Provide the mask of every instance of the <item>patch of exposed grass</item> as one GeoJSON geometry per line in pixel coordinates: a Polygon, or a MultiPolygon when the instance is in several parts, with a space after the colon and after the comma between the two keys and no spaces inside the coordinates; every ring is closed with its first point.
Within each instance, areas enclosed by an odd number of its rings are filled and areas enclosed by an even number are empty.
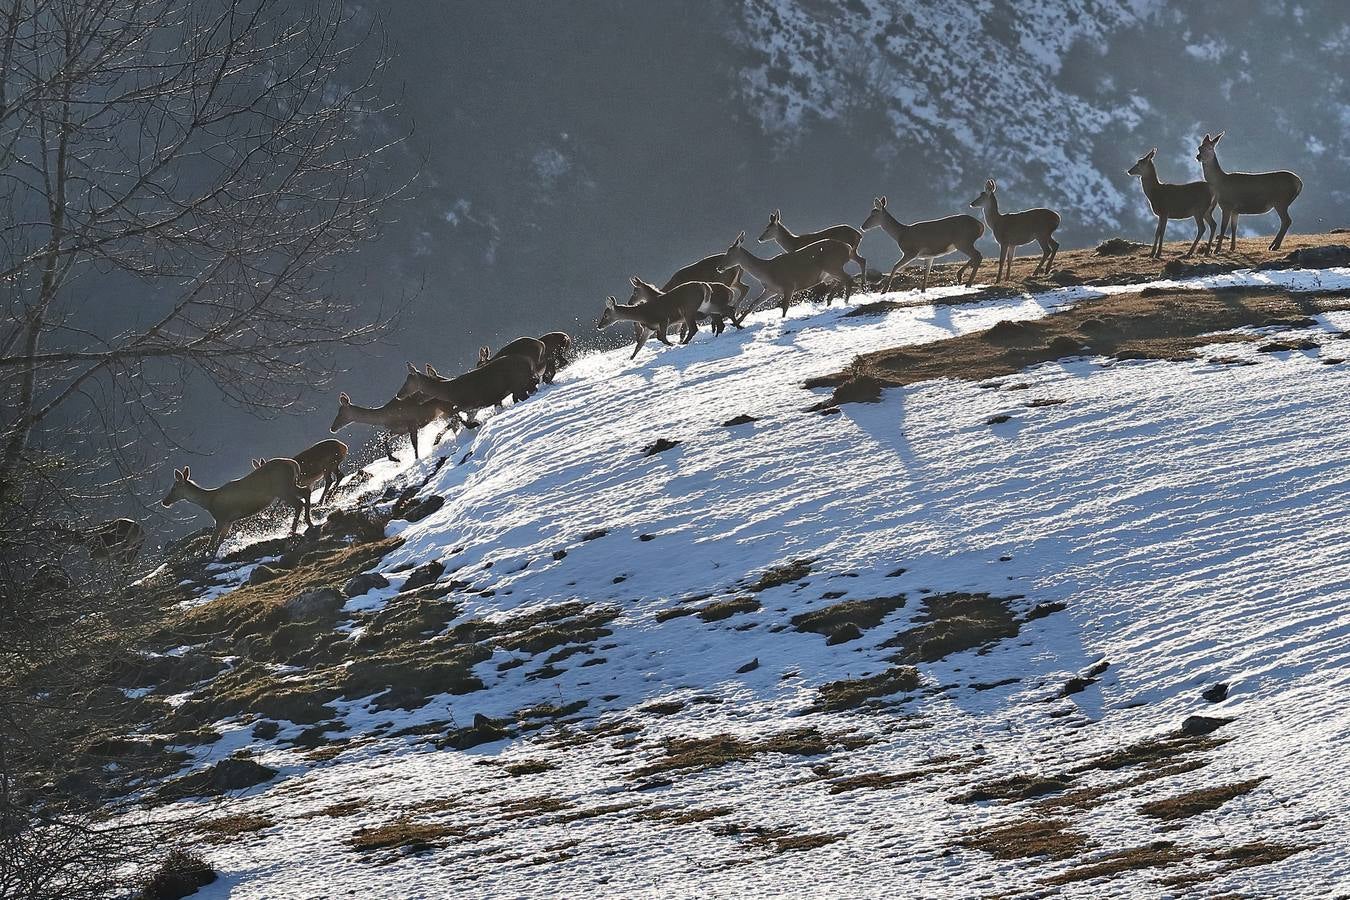
{"type": "Polygon", "coordinates": [[[757,612],[761,607],[760,601],[752,597],[738,597],[712,603],[699,610],[697,614],[702,621],[707,622],[721,621],[739,613],[757,612]]]}
{"type": "Polygon", "coordinates": [[[1226,862],[1229,869],[1237,869],[1271,864],[1279,862],[1293,855],[1314,848],[1310,845],[1298,845],[1282,844],[1266,841],[1256,841],[1219,850],[1208,851],[1205,855],[1212,860],[1226,862]]]}
{"type": "Polygon", "coordinates": [[[383,825],[358,829],[349,837],[349,845],[353,850],[364,853],[398,850],[410,853],[423,853],[444,845],[447,838],[464,836],[466,829],[441,823],[418,822],[405,818],[400,818],[383,825]]]}
{"type": "Polygon", "coordinates": [[[170,850],[160,865],[141,885],[136,895],[139,900],[179,900],[194,893],[201,887],[215,882],[218,876],[213,867],[197,854],[180,847],[170,850]]]}
{"type": "Polygon", "coordinates": [[[886,616],[904,606],[906,601],[903,593],[890,597],[851,600],[833,604],[811,612],[793,616],[789,623],[799,631],[821,634],[828,638],[847,633],[845,629],[853,629],[859,632],[867,630],[880,624],[886,616]]]}
{"type": "Polygon", "coordinates": [[[225,843],[271,826],[276,822],[266,815],[243,813],[214,818],[195,824],[192,828],[203,835],[203,839],[213,843],[225,843]]]}
{"type": "Polygon", "coordinates": [[[823,685],[818,689],[817,708],[828,711],[838,711],[856,709],[877,698],[914,690],[920,685],[918,670],[910,666],[896,666],[874,676],[830,682],[823,685]]]}
{"type": "Polygon", "coordinates": [[[960,842],[961,846],[982,851],[1000,859],[1019,859],[1035,857],[1046,857],[1052,859],[1068,859],[1076,856],[1094,845],[1085,835],[1071,829],[1069,820],[1031,816],[989,826],[969,833],[960,842]]]}
{"type": "Polygon", "coordinates": [[[1185,818],[1216,809],[1231,800],[1248,793],[1266,780],[1264,776],[1244,781],[1215,787],[1198,789],[1181,794],[1143,804],[1139,809],[1142,814],[1167,821],[1185,818]]]}
{"type": "Polygon", "coordinates": [[[499,807],[501,813],[500,818],[511,820],[531,818],[560,812],[570,807],[571,803],[566,799],[541,795],[521,798],[504,802],[499,807]]]}
{"type": "Polygon", "coordinates": [[[359,798],[337,802],[315,811],[298,816],[297,818],[309,818],[324,817],[337,818],[351,816],[366,810],[369,806],[371,801],[367,798],[359,798]]]}
{"type": "Polygon", "coordinates": [[[1074,867],[1041,880],[1042,884],[1059,886],[1111,876],[1130,871],[1171,866],[1187,861],[1193,855],[1193,851],[1183,849],[1170,842],[1156,842],[1150,845],[1131,848],[1106,854],[1090,863],[1074,867]]]}
{"type": "Polygon", "coordinates": [[[984,783],[963,794],[951,798],[952,803],[967,803],[994,800],[1021,800],[1035,798],[1062,791],[1071,784],[1074,779],[1072,775],[1061,773],[1052,775],[1032,774],[1022,774],[984,783]]]}
{"type": "Polygon", "coordinates": [[[965,758],[953,755],[930,758],[925,766],[905,771],[890,773],[875,772],[832,778],[828,782],[829,793],[836,794],[858,789],[879,790],[888,789],[941,774],[968,772],[984,764],[985,760],[981,757],[965,758]]]}
{"type": "Polygon", "coordinates": [[[934,662],[954,653],[985,647],[1004,639],[1016,636],[1020,630],[1020,623],[1012,612],[1011,604],[1019,596],[995,597],[986,593],[945,593],[923,597],[921,610],[915,617],[915,626],[886,641],[882,646],[900,649],[891,659],[899,663],[934,662]]]}
{"type": "Polygon", "coordinates": [[[1176,732],[1167,735],[1145,739],[1102,755],[1079,767],[1078,771],[1096,769],[1109,771],[1132,767],[1141,767],[1154,769],[1165,768],[1172,765],[1178,757],[1186,754],[1211,750],[1223,745],[1227,740],[1176,732]]]}
{"type": "Polygon", "coordinates": [[[547,760],[524,760],[519,762],[509,763],[503,767],[506,774],[513,778],[542,773],[557,768],[557,764],[547,760]]]}
{"type": "Polygon", "coordinates": [[[707,770],[737,762],[744,762],[760,754],[773,753],[801,756],[814,756],[840,749],[854,749],[867,743],[866,739],[840,734],[827,734],[813,727],[787,731],[758,740],[727,734],[695,738],[669,738],[664,741],[665,756],[634,771],[630,776],[635,779],[672,771],[707,770]]]}
{"type": "Polygon", "coordinates": [[[802,558],[772,567],[765,571],[748,587],[751,592],[761,592],[767,589],[802,580],[810,574],[812,561],[808,558],[802,558]]]}

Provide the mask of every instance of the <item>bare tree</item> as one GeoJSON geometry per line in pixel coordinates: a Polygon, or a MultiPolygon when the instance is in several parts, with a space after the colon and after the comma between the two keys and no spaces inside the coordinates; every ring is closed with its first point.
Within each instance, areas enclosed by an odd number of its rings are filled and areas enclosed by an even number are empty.
{"type": "Polygon", "coordinates": [[[332,374],[334,350],[374,339],[384,323],[363,321],[335,275],[334,262],[377,232],[383,202],[381,155],[391,144],[375,85],[384,56],[379,40],[337,0],[5,0],[0,5],[0,895],[41,897],[97,894],[105,861],[123,839],[62,811],[59,799],[37,790],[64,748],[44,744],[43,722],[95,707],[71,684],[103,665],[108,606],[118,594],[81,577],[63,578],[53,523],[83,514],[107,485],[138,474],[144,447],[175,443],[165,418],[178,408],[188,386],[213,386],[228,401],[255,409],[282,409],[332,374]]]}

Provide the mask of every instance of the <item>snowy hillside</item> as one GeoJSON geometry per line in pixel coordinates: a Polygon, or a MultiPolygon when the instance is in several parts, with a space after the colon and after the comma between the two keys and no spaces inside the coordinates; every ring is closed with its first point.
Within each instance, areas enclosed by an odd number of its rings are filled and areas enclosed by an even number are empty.
{"type": "Polygon", "coordinates": [[[827,395],[802,383],[846,368],[858,353],[943,340],[1119,294],[1251,286],[1346,306],[1350,269],[1291,270],[961,299],[960,287],[887,295],[895,308],[860,309],[878,296],[755,315],[744,330],[678,347],[586,355],[528,401],[508,408],[414,464],[375,463],[362,487],[385,512],[435,496],[418,521],[393,520],[365,567],[389,583],[335,605],[332,622],[275,657],[282,639],[249,625],[229,590],[255,572],[256,558],[215,566],[183,616],[211,616],[219,637],[175,647],[164,659],[211,654],[224,674],[161,698],[168,717],[198,710],[214,739],[168,744],[185,754],[179,782],[240,758],[275,778],[210,800],[187,788],[152,814],[180,821],[224,876],[200,897],[689,896],[975,896],[979,895],[1156,896],[1201,891],[1320,897],[1350,877],[1350,815],[1345,812],[1347,647],[1350,372],[1347,311],[1220,334],[1188,361],[1071,356],[989,381],[943,379],[885,391],[880,401],[807,411],[827,395]],[[426,668],[372,696],[351,687],[398,639],[426,668]],[[317,692],[304,717],[279,717],[286,688],[317,692]],[[249,670],[275,680],[264,691],[243,683],[249,670]]]}

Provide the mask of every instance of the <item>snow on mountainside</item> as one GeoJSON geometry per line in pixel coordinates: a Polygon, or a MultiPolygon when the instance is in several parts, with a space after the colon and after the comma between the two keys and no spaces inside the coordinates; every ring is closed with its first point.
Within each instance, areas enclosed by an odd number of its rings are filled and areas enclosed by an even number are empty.
{"type": "MultiPolygon", "coordinates": [[[[1193,889],[1316,897],[1350,877],[1343,743],[1350,728],[1344,607],[1350,595],[1346,516],[1350,366],[1332,365],[1350,311],[1221,335],[1189,361],[1069,357],[989,381],[928,381],[817,415],[803,381],[845,369],[859,352],[931,342],[1113,295],[1168,288],[1269,287],[1312,298],[1350,290],[1350,269],[1292,270],[963,298],[962,287],[888,295],[897,308],[849,316],[877,296],[756,315],[745,330],[628,358],[628,349],[585,356],[527,402],[507,408],[413,465],[374,464],[362,489],[403,505],[441,497],[419,521],[395,521],[362,565],[389,583],[334,605],[334,627],[285,638],[286,621],[253,631],[229,592],[184,612],[228,623],[224,674],[166,699],[167,708],[202,712],[214,739],[178,743],[191,773],[250,766],[277,778],[207,801],[193,781],[158,812],[217,842],[206,853],[225,876],[201,897],[647,896],[965,896],[1060,890],[1066,895],[1159,896],[1193,889]],[[399,637],[414,643],[401,680],[371,697],[353,687],[399,637]],[[1276,333],[1294,349],[1264,353],[1250,337],[1276,333]],[[285,664],[255,664],[287,641],[285,664]]],[[[213,567],[212,578],[232,587],[255,570],[238,562],[213,567]]]]}

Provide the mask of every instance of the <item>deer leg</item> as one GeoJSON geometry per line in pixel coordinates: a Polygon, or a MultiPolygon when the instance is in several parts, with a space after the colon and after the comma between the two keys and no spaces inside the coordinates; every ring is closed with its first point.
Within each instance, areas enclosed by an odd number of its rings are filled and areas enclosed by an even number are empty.
{"type": "Polygon", "coordinates": [[[419,440],[418,434],[420,429],[415,426],[409,430],[410,439],[414,452],[414,456],[415,460],[420,459],[419,440]]]}
{"type": "Polygon", "coordinates": [[[1217,225],[1213,212],[1216,204],[1211,204],[1205,213],[1205,218],[1208,227],[1209,237],[1204,253],[1208,256],[1210,252],[1213,244],[1217,225]]]}
{"type": "Polygon", "coordinates": [[[1205,230],[1204,223],[1203,213],[1194,216],[1197,229],[1197,233],[1194,241],[1189,250],[1184,254],[1183,258],[1187,258],[1193,256],[1205,230]]]}
{"type": "Polygon", "coordinates": [[[630,360],[634,359],[638,353],[650,337],[650,333],[646,329],[641,326],[637,326],[637,339],[635,343],[634,351],[630,357],[630,360]]]}
{"type": "Polygon", "coordinates": [[[968,262],[970,266],[970,270],[966,286],[969,287],[973,286],[976,274],[983,260],[983,256],[973,243],[967,247],[958,248],[969,257],[968,262]]]}
{"type": "Polygon", "coordinates": [[[1236,236],[1238,219],[1238,215],[1235,209],[1231,216],[1230,227],[1230,252],[1236,253],[1236,236]]]}
{"type": "Polygon", "coordinates": [[[1152,250],[1150,254],[1151,258],[1161,258],[1162,254],[1162,248],[1165,238],[1165,233],[1168,221],[1168,217],[1160,215],[1155,233],[1152,250]]]}
{"type": "Polygon", "coordinates": [[[386,432],[386,456],[390,461],[399,462],[398,458],[392,453],[392,442],[393,444],[392,432],[386,432]]]}
{"type": "Polygon", "coordinates": [[[697,317],[697,311],[687,316],[682,327],[682,334],[681,345],[686,345],[691,342],[694,336],[698,332],[697,317]]]}
{"type": "Polygon", "coordinates": [[[934,259],[934,258],[930,256],[927,261],[922,281],[921,293],[926,292],[926,288],[929,278],[934,259]]]}
{"type": "Polygon", "coordinates": [[[1281,227],[1275,237],[1269,248],[1271,250],[1278,250],[1287,231],[1292,223],[1292,219],[1288,214],[1287,206],[1276,206],[1276,210],[1281,220],[1281,227]]]}
{"type": "Polygon", "coordinates": [[[208,558],[214,558],[218,551],[232,523],[233,522],[217,522],[213,535],[213,538],[207,552],[208,558]]]}
{"type": "Polygon", "coordinates": [[[858,264],[860,271],[861,284],[865,289],[866,285],[866,268],[865,259],[857,253],[857,248],[855,247],[850,258],[858,264]]]}
{"type": "Polygon", "coordinates": [[[904,252],[901,258],[893,267],[888,276],[882,291],[884,293],[890,293],[892,282],[896,274],[906,265],[916,258],[916,254],[904,252]]]}

